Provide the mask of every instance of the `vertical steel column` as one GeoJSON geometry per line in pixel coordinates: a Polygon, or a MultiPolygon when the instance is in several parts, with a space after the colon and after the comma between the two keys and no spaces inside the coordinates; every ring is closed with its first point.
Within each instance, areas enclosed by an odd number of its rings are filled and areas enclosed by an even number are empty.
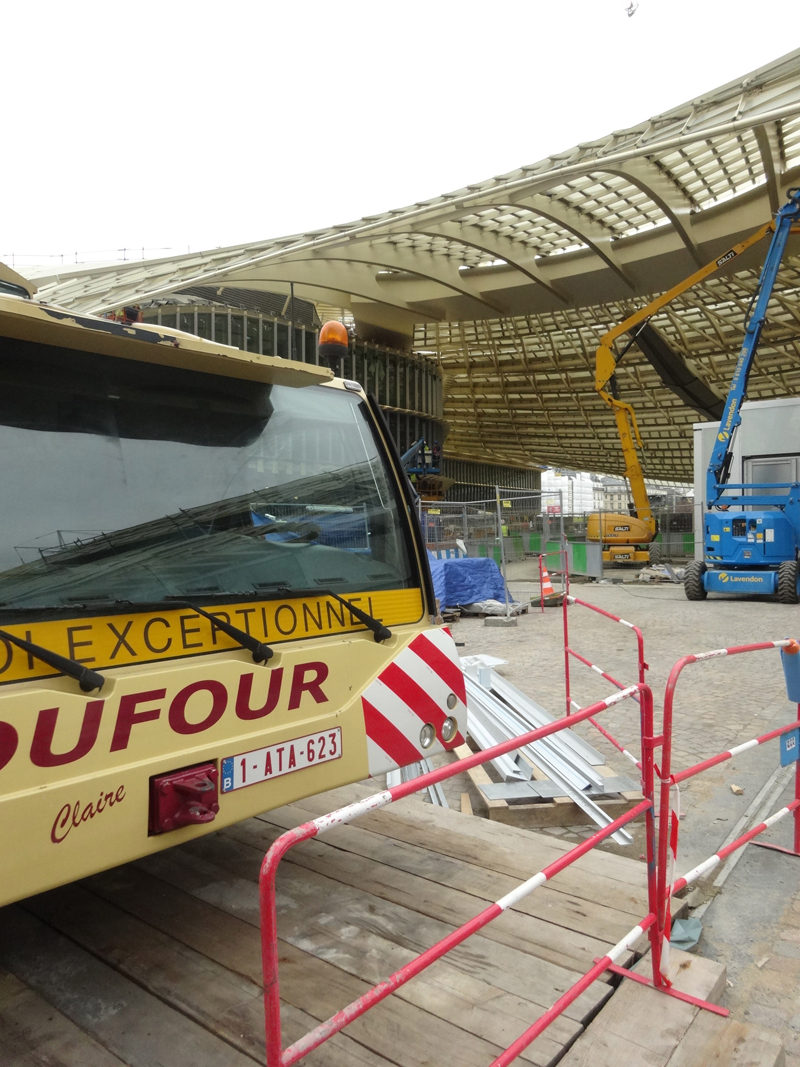
{"type": "Polygon", "coordinates": [[[496,484],[496,505],[498,530],[501,558],[501,568],[504,585],[506,612],[506,618],[510,618],[510,611],[509,594],[506,574],[505,555],[502,519],[499,488],[496,484]]]}
{"type": "Polygon", "coordinates": [[[657,890],[656,935],[658,942],[658,964],[655,951],[653,953],[653,983],[657,988],[669,984],[662,972],[660,966],[664,937],[668,935],[671,887],[668,883],[668,860],[667,856],[671,822],[670,813],[672,738],[674,694],[678,678],[682,669],[694,657],[684,657],[673,666],[666,685],[663,711],[660,772],[659,825],[657,867],[658,886],[657,890]]]}
{"type": "Polygon", "coordinates": [[[567,596],[567,590],[568,554],[564,523],[563,491],[559,489],[559,514],[560,522],[559,526],[560,538],[560,548],[563,553],[562,590],[562,595],[567,596]]]}
{"type": "Polygon", "coordinates": [[[658,873],[656,862],[657,852],[655,813],[655,750],[659,744],[654,735],[654,703],[652,689],[641,683],[640,694],[641,776],[642,791],[645,798],[650,800],[651,804],[645,815],[648,909],[657,920],[650,926],[648,935],[650,943],[654,985],[662,985],[656,978],[661,976],[661,941],[658,928],[658,904],[659,900],[658,873]]]}
{"type": "Polygon", "coordinates": [[[565,680],[566,714],[568,717],[571,713],[571,700],[570,667],[569,636],[568,627],[568,613],[569,596],[565,591],[562,601],[562,610],[564,642],[565,680]]]}

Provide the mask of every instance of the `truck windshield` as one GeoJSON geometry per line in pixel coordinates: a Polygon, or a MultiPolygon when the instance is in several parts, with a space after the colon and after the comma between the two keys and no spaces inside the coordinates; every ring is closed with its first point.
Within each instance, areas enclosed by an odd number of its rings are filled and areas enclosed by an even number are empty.
{"type": "Polygon", "coordinates": [[[73,608],[99,602],[153,602],[168,598],[266,597],[284,590],[331,589],[339,593],[404,588],[420,584],[411,565],[395,480],[386,466],[360,396],[325,386],[289,388],[5,339],[0,350],[0,445],[4,459],[0,473],[4,517],[0,529],[0,610],[73,608]]]}

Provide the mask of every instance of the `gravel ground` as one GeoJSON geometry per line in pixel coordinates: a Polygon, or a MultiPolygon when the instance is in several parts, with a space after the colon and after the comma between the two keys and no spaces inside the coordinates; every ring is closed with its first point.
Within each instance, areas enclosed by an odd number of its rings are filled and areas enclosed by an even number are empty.
{"type": "MultiPolygon", "coordinates": [[[[800,860],[750,846],[720,889],[712,885],[719,868],[691,895],[693,904],[700,904],[704,931],[697,951],[727,963],[729,983],[727,1002],[735,1017],[775,1028],[784,1036],[787,1067],[800,1067],[800,860]]],[[[679,586],[626,582],[622,584],[590,583],[573,586],[572,593],[642,627],[649,681],[655,696],[657,729],[661,720],[665,682],[675,660],[688,653],[800,634],[799,610],[765,600],[710,599],[690,604],[679,586]]],[[[688,666],[679,680],[675,704],[673,769],[681,769],[794,719],[798,709],[787,702],[778,653],[770,651],[716,659],[688,666]]],[[[791,799],[794,785],[786,773],[775,781],[771,806],[756,817],[764,803],[753,803],[780,766],[776,741],[728,761],[686,784],[682,791],[683,818],[677,874],[686,871],[718,849],[749,810],[747,828],[791,799]]],[[[501,673],[555,716],[565,709],[562,611],[550,608],[520,616],[516,628],[487,628],[481,619],[463,618],[451,628],[462,655],[486,653],[508,660],[501,673]]],[[[632,632],[578,605],[569,609],[570,645],[624,684],[636,680],[636,644],[632,632]]],[[[602,724],[629,748],[637,751],[638,709],[630,700],[603,713],[602,724]]],[[[597,674],[574,660],[571,671],[573,697],[583,706],[610,694],[612,687],[597,674]]],[[[605,756],[615,773],[636,775],[635,769],[588,723],[576,728],[605,756]]],[[[463,774],[444,784],[449,805],[459,807],[463,791],[469,793],[476,815],[481,814],[481,799],[463,774]]],[[[770,839],[785,846],[792,845],[791,817],[770,831],[770,839]]],[[[645,850],[640,830],[627,850],[609,843],[601,847],[637,858],[645,850]]],[[[564,840],[577,840],[591,832],[586,826],[549,829],[564,840]]],[[[511,577],[511,587],[523,593],[527,587],[511,577]]]]}

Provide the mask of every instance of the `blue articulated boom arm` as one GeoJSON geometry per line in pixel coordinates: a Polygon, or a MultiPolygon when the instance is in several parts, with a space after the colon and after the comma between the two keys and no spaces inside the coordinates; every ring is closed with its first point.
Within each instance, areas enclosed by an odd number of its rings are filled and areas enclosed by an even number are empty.
{"type": "Polygon", "coordinates": [[[706,496],[708,508],[719,504],[728,481],[734,434],[741,421],[740,409],[746,395],[747,382],[757,348],[778,271],[792,227],[800,221],[800,188],[788,190],[789,202],[779,210],[775,219],[774,231],[757,287],[750,317],[746,324],[745,337],[732,379],[717,437],[707,471],[706,496]]]}
{"type": "Polygon", "coordinates": [[[402,466],[406,470],[414,466],[416,460],[425,443],[424,438],[421,438],[411,446],[401,457],[402,466]]]}

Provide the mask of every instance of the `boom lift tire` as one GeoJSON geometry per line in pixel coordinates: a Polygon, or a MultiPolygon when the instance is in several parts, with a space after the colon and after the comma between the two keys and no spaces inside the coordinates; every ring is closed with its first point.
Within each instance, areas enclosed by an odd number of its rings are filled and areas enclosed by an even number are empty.
{"type": "Polygon", "coordinates": [[[706,599],[707,595],[703,582],[703,576],[707,569],[705,562],[695,560],[689,563],[685,570],[684,587],[686,598],[691,601],[698,601],[706,599]]]}
{"type": "Polygon", "coordinates": [[[797,604],[800,599],[797,592],[797,582],[798,566],[796,561],[785,561],[780,564],[778,572],[778,588],[777,593],[779,602],[785,604],[797,604]]]}
{"type": "Polygon", "coordinates": [[[648,546],[649,563],[652,565],[659,565],[662,560],[662,545],[658,542],[653,542],[648,546]]]}

